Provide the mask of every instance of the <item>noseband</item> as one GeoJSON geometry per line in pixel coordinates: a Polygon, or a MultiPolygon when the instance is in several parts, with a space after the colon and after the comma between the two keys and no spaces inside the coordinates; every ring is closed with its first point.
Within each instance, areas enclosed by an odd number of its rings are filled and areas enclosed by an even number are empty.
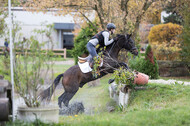
{"type": "Polygon", "coordinates": [[[129,49],[126,49],[132,53],[135,52],[133,51],[138,49],[134,46],[134,48],[132,44],[134,44],[129,42],[130,37],[129,39],[126,35],[127,41],[126,45],[127,44],[129,44],[132,48],[128,50],[129,49]]]}

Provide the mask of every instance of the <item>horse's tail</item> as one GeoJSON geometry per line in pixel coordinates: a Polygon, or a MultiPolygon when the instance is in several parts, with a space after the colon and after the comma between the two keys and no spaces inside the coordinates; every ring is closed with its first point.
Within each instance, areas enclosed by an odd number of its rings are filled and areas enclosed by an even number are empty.
{"type": "Polygon", "coordinates": [[[38,98],[42,101],[47,101],[48,103],[51,99],[51,97],[56,87],[59,83],[60,79],[63,77],[63,73],[59,75],[55,78],[55,79],[52,85],[48,88],[42,92],[40,94],[38,98]]]}

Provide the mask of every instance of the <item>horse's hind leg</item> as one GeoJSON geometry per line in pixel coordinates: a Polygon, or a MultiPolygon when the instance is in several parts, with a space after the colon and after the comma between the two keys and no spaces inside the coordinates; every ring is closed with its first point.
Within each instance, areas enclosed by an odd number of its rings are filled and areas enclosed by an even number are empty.
{"type": "Polygon", "coordinates": [[[58,104],[61,109],[62,105],[63,104],[61,104],[65,95],[66,95],[66,92],[65,92],[60,96],[59,96],[58,100],[58,104]]]}
{"type": "Polygon", "coordinates": [[[63,102],[65,106],[69,107],[68,106],[69,102],[76,93],[78,90],[70,92],[65,91],[58,99],[58,104],[60,108],[62,107],[61,104],[63,102]]]}
{"type": "Polygon", "coordinates": [[[64,106],[68,106],[69,102],[76,93],[78,91],[74,92],[67,92],[65,96],[64,95],[63,103],[66,105],[64,106]]]}

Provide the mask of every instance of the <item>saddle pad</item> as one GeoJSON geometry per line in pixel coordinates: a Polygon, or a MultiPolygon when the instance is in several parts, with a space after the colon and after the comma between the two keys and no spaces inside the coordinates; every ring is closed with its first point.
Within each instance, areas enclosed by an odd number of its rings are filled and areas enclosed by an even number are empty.
{"type": "Polygon", "coordinates": [[[87,73],[92,71],[91,67],[90,67],[88,62],[82,63],[78,62],[79,67],[83,73],[87,73]]]}

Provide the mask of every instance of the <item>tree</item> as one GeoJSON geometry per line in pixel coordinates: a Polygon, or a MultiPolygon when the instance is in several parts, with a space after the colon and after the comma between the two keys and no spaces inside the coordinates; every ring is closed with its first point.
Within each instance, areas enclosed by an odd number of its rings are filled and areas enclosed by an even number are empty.
{"type": "Polygon", "coordinates": [[[177,13],[182,16],[183,22],[180,24],[183,25],[182,33],[180,39],[181,37],[181,48],[182,48],[181,52],[181,56],[182,60],[186,62],[190,62],[190,38],[189,40],[190,36],[190,12],[189,14],[190,10],[190,4],[189,0],[176,0],[172,2],[175,2],[175,6],[173,10],[177,13]]]}
{"type": "Polygon", "coordinates": [[[88,52],[86,48],[87,41],[88,42],[91,38],[92,37],[93,37],[95,33],[97,33],[97,22],[95,21],[94,20],[93,25],[90,23],[85,24],[84,28],[83,26],[82,28],[78,35],[74,40],[74,48],[72,50],[72,55],[74,56],[75,60],[75,64],[77,64],[78,58],[78,56],[80,56],[84,54],[86,54],[87,56],[88,52]],[[94,27],[95,25],[96,27],[94,27]]]}
{"type": "Polygon", "coordinates": [[[167,14],[171,14],[167,17],[164,17],[164,23],[169,23],[169,22],[177,24],[182,24],[183,20],[183,17],[178,13],[180,12],[177,12],[175,8],[176,8],[177,4],[176,6],[177,2],[176,4],[177,0],[172,0],[174,1],[169,2],[167,6],[166,6],[164,10],[165,10],[167,14]]]}
{"type": "Polygon", "coordinates": [[[5,2],[4,4],[2,3],[0,4],[1,6],[0,7],[3,7],[1,8],[0,9],[0,21],[1,19],[0,24],[0,37],[2,37],[4,35],[5,31],[6,27],[7,29],[7,23],[6,25],[5,19],[7,16],[8,15],[6,11],[5,12],[5,8],[2,8],[5,6],[5,2]]]}
{"type": "Polygon", "coordinates": [[[186,62],[190,62],[190,12],[189,14],[190,10],[190,4],[186,4],[185,6],[184,4],[184,9],[182,14],[183,14],[184,19],[183,28],[184,26],[183,32],[181,36],[182,40],[182,50],[181,52],[182,60],[186,62]]]}
{"type": "Polygon", "coordinates": [[[61,14],[67,14],[73,12],[72,15],[74,15],[75,19],[80,20],[84,20],[84,19],[91,23],[93,25],[92,21],[88,18],[90,14],[95,13],[99,20],[100,28],[101,29],[105,29],[106,25],[108,22],[112,22],[116,24],[118,30],[122,33],[134,33],[134,36],[138,35],[136,34],[138,30],[140,22],[142,21],[148,9],[150,11],[152,7],[156,8],[162,6],[161,2],[166,1],[168,0],[140,0],[142,1],[136,0],[111,0],[113,1],[107,0],[56,0],[32,0],[28,1],[24,0],[21,0],[22,5],[28,9],[28,10],[39,11],[49,11],[54,10],[51,8],[56,8],[58,13],[61,14]],[[133,27],[130,26],[132,25],[133,27]]]}
{"type": "Polygon", "coordinates": [[[159,69],[158,64],[156,58],[153,54],[153,52],[151,46],[152,45],[148,45],[148,46],[145,53],[145,58],[144,69],[144,73],[150,76],[151,79],[158,79],[159,75],[159,69]]]}

